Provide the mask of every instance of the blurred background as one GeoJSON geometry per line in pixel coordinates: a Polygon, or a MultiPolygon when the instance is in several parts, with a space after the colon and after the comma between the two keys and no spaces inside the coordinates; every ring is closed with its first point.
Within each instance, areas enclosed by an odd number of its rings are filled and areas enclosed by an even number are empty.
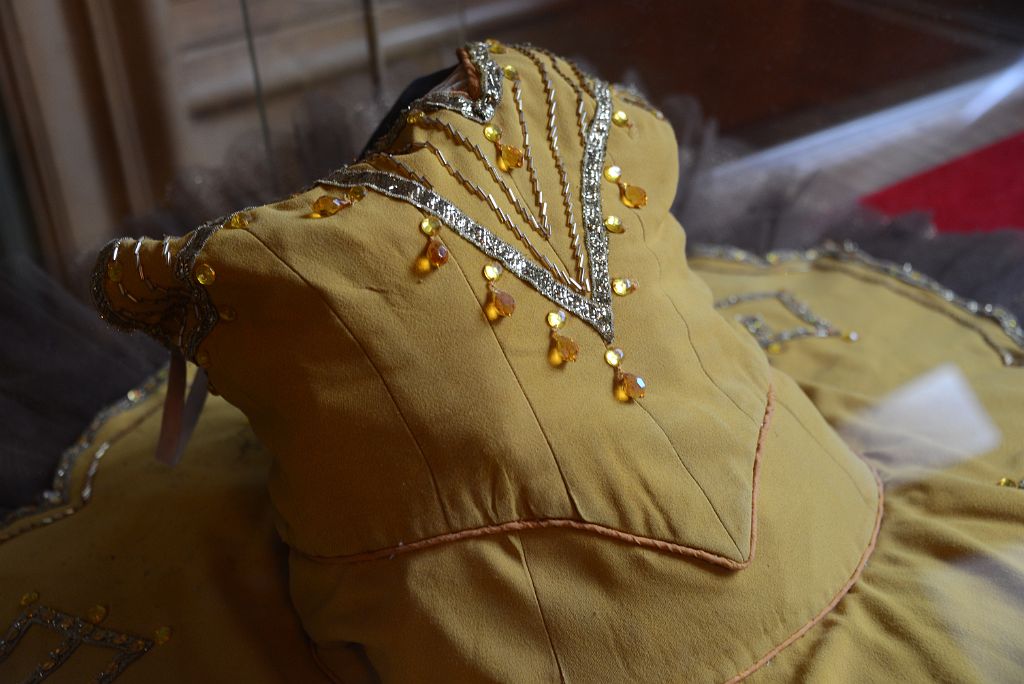
{"type": "MultiPolygon", "coordinates": [[[[0,252],[27,256],[73,292],[82,293],[96,248],[116,235],[178,233],[243,203],[289,193],[320,173],[352,160],[390,103],[412,78],[454,64],[454,49],[469,38],[529,41],[574,58],[607,80],[637,84],[676,122],[684,165],[703,152],[702,167],[722,182],[782,167],[827,175],[864,199],[893,184],[1024,130],[1021,57],[1024,46],[1024,4],[1018,0],[438,0],[0,0],[2,53],[0,127],[0,252]]],[[[1024,154],[1009,161],[1024,170],[1024,154]]]]}

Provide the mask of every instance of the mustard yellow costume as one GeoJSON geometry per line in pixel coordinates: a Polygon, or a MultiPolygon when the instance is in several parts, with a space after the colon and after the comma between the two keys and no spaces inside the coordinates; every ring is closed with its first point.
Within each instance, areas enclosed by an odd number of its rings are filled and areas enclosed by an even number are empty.
{"type": "Polygon", "coordinates": [[[173,471],[150,459],[159,423],[162,381],[136,392],[70,454],[47,505],[20,514],[0,531],[0,570],[9,605],[22,604],[0,648],[0,676],[234,681],[728,681],[751,676],[787,680],[1006,679],[1024,662],[1024,645],[1013,641],[1022,601],[1001,593],[1024,576],[1024,559],[1011,549],[1024,521],[1024,491],[995,483],[1021,469],[1021,330],[1006,312],[967,304],[909,270],[890,271],[849,248],[758,258],[734,251],[704,254],[687,264],[684,231],[668,212],[677,179],[672,129],[641,98],[580,73],[573,65],[537,48],[493,43],[468,45],[455,79],[411,105],[373,153],[286,200],[218,219],[177,240],[116,241],[100,255],[93,288],[102,312],[113,325],[145,331],[200,365],[214,392],[181,464],[173,471]],[[1003,436],[983,454],[904,478],[898,463],[878,457],[865,408],[932,367],[953,360],[1003,436]],[[868,460],[856,455],[829,424],[858,424],[868,460]],[[997,568],[1002,582],[952,562],[954,553],[997,568]]]}

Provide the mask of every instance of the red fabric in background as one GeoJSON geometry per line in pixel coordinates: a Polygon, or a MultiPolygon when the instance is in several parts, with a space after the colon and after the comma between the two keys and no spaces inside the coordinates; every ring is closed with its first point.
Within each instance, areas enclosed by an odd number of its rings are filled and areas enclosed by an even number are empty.
{"type": "Polygon", "coordinates": [[[964,232],[985,231],[1008,227],[1024,228],[1024,131],[916,175],[862,198],[862,203],[892,217],[910,211],[925,211],[931,213],[937,229],[942,232],[964,232]]]}

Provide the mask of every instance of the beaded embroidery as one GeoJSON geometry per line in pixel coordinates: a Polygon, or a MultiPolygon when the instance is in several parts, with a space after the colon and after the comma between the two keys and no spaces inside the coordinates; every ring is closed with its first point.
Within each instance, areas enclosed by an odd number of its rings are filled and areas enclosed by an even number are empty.
{"type": "Polygon", "coordinates": [[[1020,349],[1012,349],[1001,346],[985,334],[985,339],[998,353],[1005,366],[1024,366],[1024,328],[1011,312],[1000,306],[980,303],[960,296],[931,278],[915,270],[910,263],[899,264],[873,257],[860,249],[850,240],[839,244],[829,240],[819,247],[803,250],[779,250],[771,252],[762,257],[737,247],[701,244],[691,246],[690,250],[692,258],[705,258],[732,261],[765,268],[781,264],[794,263],[804,263],[813,264],[823,259],[833,259],[839,262],[858,263],[884,275],[933,294],[970,314],[990,319],[999,324],[1003,331],[1020,349]]]}
{"type": "Polygon", "coordinates": [[[100,412],[76,442],[61,455],[50,490],[44,491],[36,504],[22,507],[11,512],[0,523],[0,543],[26,532],[61,520],[77,512],[90,501],[93,493],[93,481],[101,460],[110,446],[110,441],[100,444],[93,454],[76,501],[72,501],[69,478],[80,459],[92,447],[95,436],[109,420],[143,402],[166,380],[166,368],[151,376],[143,385],[128,392],[125,397],[100,412]],[[26,519],[25,524],[17,524],[26,519]]]}
{"type": "Polygon", "coordinates": [[[91,681],[104,684],[113,681],[133,662],[149,651],[154,645],[152,641],[133,635],[108,629],[99,628],[87,620],[40,605],[34,605],[29,607],[14,620],[0,641],[0,664],[8,657],[31,626],[36,625],[53,631],[62,637],[62,641],[50,651],[47,656],[23,682],[28,683],[40,682],[49,676],[72,656],[76,649],[83,645],[111,649],[117,652],[112,661],[101,671],[94,676],[91,681]]]}
{"type": "MultiPolygon", "coordinates": [[[[454,231],[560,307],[571,312],[592,326],[608,344],[614,339],[611,281],[608,272],[608,239],[601,208],[600,185],[611,115],[610,89],[606,83],[591,79],[583,82],[596,102],[595,112],[586,129],[580,131],[584,142],[581,181],[581,191],[585,244],[590,267],[589,280],[591,298],[583,296],[561,282],[546,268],[529,259],[516,248],[467,216],[456,206],[419,182],[381,171],[352,168],[340,169],[319,184],[343,188],[364,186],[386,196],[406,202],[438,218],[454,231]]],[[[498,104],[501,97],[501,69],[490,59],[486,44],[476,42],[468,50],[472,61],[483,76],[481,101],[498,104]]],[[[411,106],[436,105],[437,101],[429,97],[411,106]]],[[[494,114],[492,106],[486,119],[467,117],[482,122],[494,114]]],[[[465,114],[465,107],[449,107],[465,114]]]]}
{"type": "Polygon", "coordinates": [[[783,307],[807,325],[777,332],[770,327],[761,315],[738,315],[737,319],[757,341],[761,348],[773,353],[781,351],[785,343],[795,339],[811,337],[821,338],[830,337],[843,337],[849,341],[854,341],[859,338],[855,332],[844,333],[827,320],[813,313],[807,305],[784,290],[764,292],[754,292],[732,295],[714,302],[715,309],[725,309],[745,302],[774,299],[781,303],[783,307]]]}

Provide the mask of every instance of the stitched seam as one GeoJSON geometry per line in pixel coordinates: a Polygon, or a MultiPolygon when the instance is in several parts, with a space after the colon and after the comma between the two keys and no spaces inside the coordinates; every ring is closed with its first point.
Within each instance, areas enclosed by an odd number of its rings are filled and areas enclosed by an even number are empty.
{"type": "Polygon", "coordinates": [[[869,497],[866,497],[860,489],[857,481],[844,464],[839,461],[833,453],[820,442],[817,438],[806,426],[803,422],[785,403],[780,401],[782,407],[804,431],[830,458],[833,462],[846,476],[862,499],[868,501],[869,497]]]}
{"type": "MultiPolygon", "coordinates": [[[[498,338],[491,324],[489,328],[495,343],[502,355],[512,375],[515,379],[522,395],[528,406],[541,435],[547,445],[553,462],[560,476],[568,500],[575,514],[581,517],[578,505],[572,495],[566,478],[549,438],[540,421],[537,413],[521,381],[498,338]]],[[[455,264],[474,300],[476,299],[476,295],[466,274],[457,260],[453,258],[450,262],[455,264]]]]}
{"type": "Polygon", "coordinates": [[[454,532],[427,538],[397,546],[343,556],[318,556],[294,549],[295,552],[310,560],[317,562],[342,564],[378,560],[458,541],[523,530],[549,528],[562,528],[597,534],[624,542],[678,555],[697,558],[719,566],[737,570],[747,567],[754,559],[757,539],[756,532],[756,522],[760,464],[774,412],[774,395],[770,388],[768,406],[762,423],[755,454],[751,509],[751,550],[748,558],[741,562],[700,549],[654,538],[637,535],[603,525],[575,520],[556,518],[512,521],[454,532]]]}
{"type": "Polygon", "coordinates": [[[878,498],[876,510],[876,516],[872,533],[857,565],[849,578],[823,610],[781,642],[766,653],[748,668],[735,675],[728,680],[728,684],[733,684],[748,677],[766,664],[783,650],[798,640],[819,623],[833,610],[859,579],[866,565],[876,546],[882,520],[884,507],[884,486],[874,466],[858,454],[873,474],[877,486],[878,498]]]}
{"type": "Polygon", "coordinates": [[[453,526],[439,489],[433,469],[423,449],[412,430],[400,406],[383,375],[375,364],[364,346],[340,316],[330,301],[321,290],[308,281],[302,274],[267,245],[263,240],[250,230],[244,232],[253,237],[271,255],[289,270],[314,292],[331,313],[339,324],[351,338],[359,349],[380,380],[381,385],[391,401],[405,429],[420,455],[428,471],[439,507],[446,524],[449,528],[453,526]]]}
{"type": "Polygon", "coordinates": [[[536,584],[531,571],[526,557],[525,546],[522,539],[517,534],[516,538],[525,570],[531,586],[551,653],[554,659],[559,675],[559,682],[565,682],[565,675],[556,650],[554,646],[552,637],[542,605],[537,591],[536,584]]]}
{"type": "Polygon", "coordinates": [[[658,429],[663,435],[668,443],[671,450],[675,454],[680,465],[702,494],[735,548],[741,558],[744,554],[740,549],[735,537],[725,524],[724,520],[702,485],[694,476],[684,461],[678,450],[659,421],[653,417],[646,407],[639,403],[638,405],[644,413],[658,429]]]}
{"type": "MultiPolygon", "coordinates": [[[[734,405],[741,413],[757,425],[758,419],[750,414],[728,393],[721,387],[708,371],[700,354],[692,338],[692,333],[688,322],[679,309],[674,299],[663,289],[659,288],[660,292],[669,302],[686,331],[687,339],[699,366],[712,385],[734,405]]],[[[659,281],[663,274],[661,260],[658,253],[649,246],[646,239],[646,229],[643,217],[637,214],[637,219],[640,224],[644,248],[653,255],[658,268],[659,281]]],[[[668,220],[669,213],[663,220],[668,220]]]]}

